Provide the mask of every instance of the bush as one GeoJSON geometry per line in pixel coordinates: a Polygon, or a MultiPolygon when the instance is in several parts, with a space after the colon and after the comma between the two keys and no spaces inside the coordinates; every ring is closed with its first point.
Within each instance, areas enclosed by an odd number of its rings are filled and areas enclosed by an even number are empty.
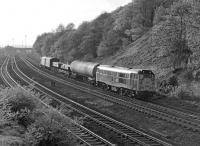
{"type": "Polygon", "coordinates": [[[169,78],[169,82],[168,83],[173,86],[173,87],[178,86],[178,80],[176,76],[173,76],[169,78]]]}
{"type": "Polygon", "coordinates": [[[187,71],[184,75],[184,79],[187,81],[193,81],[194,79],[192,71],[187,71]]]}
{"type": "Polygon", "coordinates": [[[181,99],[186,99],[189,95],[189,93],[185,91],[181,90],[180,91],[178,94],[178,97],[181,99]]]}
{"type": "Polygon", "coordinates": [[[35,122],[34,114],[31,112],[29,111],[31,110],[25,109],[21,109],[20,111],[15,114],[14,119],[15,120],[16,120],[18,124],[24,126],[26,128],[31,124],[35,122]]]}
{"type": "Polygon", "coordinates": [[[180,86],[173,92],[172,92],[170,96],[173,97],[179,98],[179,99],[191,101],[196,101],[200,99],[195,95],[193,89],[192,91],[192,87],[191,87],[187,84],[185,84],[180,86]]]}
{"type": "Polygon", "coordinates": [[[5,114],[4,115],[8,122],[9,121],[10,121],[18,123],[19,125],[24,127],[27,128],[27,126],[33,123],[34,121],[34,117],[33,112],[36,108],[36,103],[33,96],[32,95],[29,91],[25,91],[18,87],[14,88],[8,89],[3,89],[1,93],[4,93],[3,101],[3,105],[1,109],[5,114]]]}
{"type": "MultiPolygon", "coordinates": [[[[9,89],[8,88],[0,90],[0,95],[3,99],[2,100],[2,105],[0,108],[0,117],[2,122],[0,126],[3,128],[6,126],[13,130],[15,129],[15,135],[17,132],[20,137],[24,137],[24,141],[25,145],[38,146],[57,146],[55,145],[62,146],[72,146],[76,144],[76,139],[67,129],[71,124],[71,120],[58,114],[55,110],[50,109],[43,106],[41,104],[38,100],[36,100],[34,96],[30,90],[25,91],[18,87],[9,89]],[[14,128],[17,126],[20,128],[14,128]]],[[[56,106],[55,101],[51,100],[56,106]]]]}
{"type": "Polygon", "coordinates": [[[27,131],[25,134],[25,140],[27,145],[31,145],[48,146],[73,146],[75,142],[72,136],[71,135],[63,125],[59,124],[52,119],[53,118],[47,118],[46,116],[42,116],[44,117],[41,117],[33,124],[29,126],[27,131]]]}
{"type": "Polygon", "coordinates": [[[36,107],[37,103],[36,105],[35,99],[34,101],[32,94],[31,96],[30,92],[22,90],[21,88],[17,87],[18,88],[13,88],[9,89],[8,94],[5,95],[5,100],[6,98],[5,104],[6,104],[11,107],[11,111],[14,112],[19,112],[23,109],[27,109],[31,111],[33,111],[36,107]]]}

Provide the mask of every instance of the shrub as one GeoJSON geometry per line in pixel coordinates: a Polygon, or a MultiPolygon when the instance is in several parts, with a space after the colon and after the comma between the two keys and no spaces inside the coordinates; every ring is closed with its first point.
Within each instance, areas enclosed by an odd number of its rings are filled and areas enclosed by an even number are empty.
{"type": "Polygon", "coordinates": [[[18,113],[17,111],[14,117],[14,118],[17,122],[18,124],[24,126],[26,128],[31,124],[34,122],[35,122],[34,115],[31,111],[30,113],[30,110],[26,109],[21,109],[18,113]]]}
{"type": "Polygon", "coordinates": [[[173,86],[173,87],[178,86],[178,80],[176,76],[173,76],[169,78],[169,84],[173,86]]]}
{"type": "Polygon", "coordinates": [[[175,97],[183,100],[194,101],[198,99],[195,95],[194,96],[193,90],[191,90],[189,86],[186,84],[179,86],[175,91],[171,93],[171,97],[175,97]]]}
{"type": "Polygon", "coordinates": [[[66,126],[61,125],[56,122],[51,118],[48,118],[44,116],[42,117],[41,117],[33,124],[29,126],[27,131],[25,134],[25,140],[28,146],[29,145],[54,146],[73,146],[75,142],[73,139],[73,138],[70,133],[69,133],[65,127],[66,126]]]}
{"type": "Polygon", "coordinates": [[[181,99],[186,99],[189,95],[190,94],[185,91],[181,90],[180,91],[178,94],[178,97],[181,99]]]}
{"type": "Polygon", "coordinates": [[[22,90],[21,88],[17,87],[18,88],[13,88],[9,89],[8,93],[5,98],[6,100],[5,99],[5,104],[6,104],[11,107],[11,111],[14,112],[19,112],[23,109],[27,109],[31,111],[33,111],[36,107],[37,103],[36,105],[35,99],[34,101],[32,94],[31,96],[30,92],[22,90]]]}
{"type": "Polygon", "coordinates": [[[3,94],[4,92],[3,105],[1,109],[3,113],[4,111],[4,117],[9,121],[17,122],[18,124],[27,128],[27,126],[33,123],[34,121],[34,116],[33,112],[35,109],[37,104],[33,98],[32,94],[28,91],[25,91],[18,87],[15,88],[5,89],[2,90],[3,94]]]}
{"type": "MultiPolygon", "coordinates": [[[[42,106],[40,102],[36,100],[34,96],[30,90],[25,91],[18,87],[9,89],[8,88],[0,90],[0,95],[3,99],[2,100],[2,105],[0,108],[0,112],[1,124],[2,128],[6,125],[7,127],[12,128],[12,130],[16,129],[16,132],[24,137],[24,144],[32,146],[38,145],[39,146],[57,146],[55,145],[62,146],[71,146],[76,145],[76,139],[67,129],[71,124],[71,120],[58,114],[55,110],[42,106]],[[18,129],[15,128],[17,125],[18,129]]],[[[56,103],[54,100],[50,100],[55,104],[56,103]]]]}
{"type": "Polygon", "coordinates": [[[184,75],[185,80],[188,81],[193,81],[194,79],[192,71],[187,71],[184,75]]]}

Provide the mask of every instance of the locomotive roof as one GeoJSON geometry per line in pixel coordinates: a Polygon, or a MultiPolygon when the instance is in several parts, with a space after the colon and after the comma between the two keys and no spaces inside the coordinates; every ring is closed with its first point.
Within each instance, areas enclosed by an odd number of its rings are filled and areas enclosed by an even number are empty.
{"type": "Polygon", "coordinates": [[[98,67],[98,68],[103,70],[116,72],[125,73],[130,73],[128,74],[133,73],[138,73],[138,72],[143,70],[139,69],[133,69],[122,67],[115,66],[105,65],[101,65],[99,66],[98,67]]]}

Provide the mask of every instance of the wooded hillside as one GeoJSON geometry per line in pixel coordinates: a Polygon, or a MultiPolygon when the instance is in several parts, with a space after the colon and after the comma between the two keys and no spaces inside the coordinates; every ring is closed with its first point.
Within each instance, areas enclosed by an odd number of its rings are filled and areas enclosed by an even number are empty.
{"type": "Polygon", "coordinates": [[[134,0],[134,2],[121,7],[110,13],[104,13],[98,16],[97,18],[90,22],[84,22],[76,29],[73,23],[68,24],[67,26],[61,25],[53,32],[41,34],[34,43],[34,48],[42,55],[59,57],[58,58],[65,62],[77,59],[90,61],[107,62],[118,65],[131,67],[135,66],[149,66],[156,65],[156,67],[173,67],[171,68],[187,67],[188,63],[194,62],[198,62],[199,55],[200,19],[199,20],[200,13],[200,5],[198,0],[134,0]]]}
{"type": "MultiPolygon", "coordinates": [[[[34,44],[34,48],[42,55],[55,56],[61,58],[62,60],[69,61],[74,59],[78,59],[91,60],[98,57],[102,56],[106,56],[110,55],[114,53],[118,50],[124,48],[128,45],[133,42],[140,37],[153,26],[154,22],[154,16],[158,7],[160,7],[165,0],[135,0],[135,3],[130,3],[123,7],[121,7],[111,13],[104,13],[98,16],[97,18],[90,22],[83,22],[76,30],[73,23],[68,24],[67,26],[59,25],[55,32],[51,32],[42,34],[38,37],[34,44]]],[[[170,1],[166,3],[171,3],[170,1]]]]}

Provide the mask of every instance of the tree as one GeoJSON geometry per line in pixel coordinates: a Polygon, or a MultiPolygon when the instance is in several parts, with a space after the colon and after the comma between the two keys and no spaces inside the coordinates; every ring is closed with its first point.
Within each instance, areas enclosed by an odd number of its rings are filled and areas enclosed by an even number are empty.
{"type": "Polygon", "coordinates": [[[184,1],[177,1],[179,2],[174,2],[168,12],[168,16],[166,16],[166,21],[158,25],[153,29],[152,40],[152,47],[162,48],[160,49],[165,51],[164,52],[165,56],[169,56],[170,59],[174,69],[181,67],[186,68],[189,61],[189,59],[192,54],[192,49],[189,37],[196,35],[195,33],[190,33],[192,30],[197,29],[193,27],[193,22],[195,22],[190,20],[193,19],[193,10],[192,5],[190,2],[184,1]]]}
{"type": "Polygon", "coordinates": [[[45,33],[37,37],[36,41],[34,42],[33,47],[40,55],[42,55],[46,54],[46,51],[44,51],[44,47],[46,40],[46,38],[50,36],[51,35],[53,34],[51,33],[45,33]]]}
{"type": "Polygon", "coordinates": [[[56,32],[61,32],[65,31],[65,26],[62,24],[58,24],[60,25],[56,28],[56,32]]]}
{"type": "Polygon", "coordinates": [[[65,28],[65,30],[69,31],[73,30],[75,26],[74,23],[69,23],[65,28]]]}
{"type": "Polygon", "coordinates": [[[189,58],[192,53],[192,52],[188,45],[187,38],[187,32],[188,20],[192,13],[192,7],[191,3],[190,3],[186,1],[183,2],[181,1],[174,3],[172,6],[170,14],[172,19],[176,19],[173,21],[176,21],[178,25],[177,36],[176,34],[177,38],[174,42],[174,50],[171,51],[172,55],[173,53],[174,60],[174,64],[179,66],[182,65],[183,62],[185,67],[188,63],[189,58]]]}
{"type": "Polygon", "coordinates": [[[160,6],[156,9],[156,11],[154,17],[153,24],[155,25],[161,22],[161,21],[165,21],[166,20],[165,16],[166,14],[166,10],[162,5],[160,6]]]}

